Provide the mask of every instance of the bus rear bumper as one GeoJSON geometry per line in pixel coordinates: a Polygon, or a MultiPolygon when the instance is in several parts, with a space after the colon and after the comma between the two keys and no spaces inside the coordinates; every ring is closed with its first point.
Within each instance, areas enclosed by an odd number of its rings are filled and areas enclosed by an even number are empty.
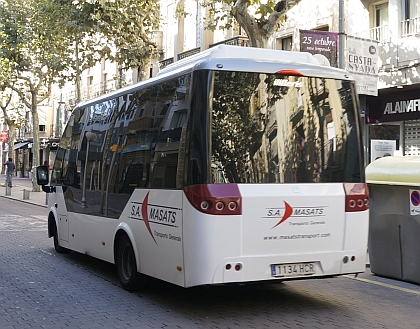
{"type": "Polygon", "coordinates": [[[294,254],[278,256],[248,256],[225,258],[219,264],[212,277],[207,273],[202,272],[192,276],[188,274],[186,285],[188,287],[199,285],[211,284],[232,283],[274,280],[281,280],[304,279],[317,278],[364,272],[366,268],[366,251],[346,250],[346,251],[318,253],[309,253],[304,255],[294,254]]]}

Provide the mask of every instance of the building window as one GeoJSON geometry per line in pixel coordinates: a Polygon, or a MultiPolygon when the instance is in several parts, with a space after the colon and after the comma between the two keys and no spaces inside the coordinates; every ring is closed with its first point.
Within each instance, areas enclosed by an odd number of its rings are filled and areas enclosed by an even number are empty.
{"type": "Polygon", "coordinates": [[[103,87],[103,93],[105,93],[109,91],[108,86],[108,80],[107,73],[104,73],[103,76],[102,89],[103,87]]]}
{"type": "Polygon", "coordinates": [[[46,130],[46,125],[39,125],[39,131],[41,132],[45,132],[46,130]]]}
{"type": "Polygon", "coordinates": [[[25,118],[26,124],[25,123],[24,133],[31,133],[32,131],[32,124],[31,119],[30,112],[27,111],[25,114],[25,118]]]}
{"type": "Polygon", "coordinates": [[[409,36],[420,32],[420,0],[403,0],[402,9],[402,14],[401,31],[402,37],[409,36]]]}
{"type": "Polygon", "coordinates": [[[404,19],[411,19],[416,18],[420,16],[420,1],[418,0],[403,0],[403,7],[404,19]]]}
{"type": "Polygon", "coordinates": [[[329,31],[329,26],[327,25],[323,26],[313,29],[315,30],[320,31],[330,32],[329,31]]]}
{"type": "Polygon", "coordinates": [[[385,4],[376,5],[375,8],[375,27],[378,27],[383,26],[388,24],[388,3],[383,3],[385,4]]]}
{"type": "Polygon", "coordinates": [[[292,49],[292,36],[287,36],[289,37],[277,38],[276,41],[276,49],[281,50],[291,51],[292,49]]]}
{"type": "Polygon", "coordinates": [[[380,41],[386,41],[388,38],[388,3],[382,3],[384,4],[375,5],[374,8],[374,16],[373,27],[370,31],[370,38],[374,40],[380,41]]]}

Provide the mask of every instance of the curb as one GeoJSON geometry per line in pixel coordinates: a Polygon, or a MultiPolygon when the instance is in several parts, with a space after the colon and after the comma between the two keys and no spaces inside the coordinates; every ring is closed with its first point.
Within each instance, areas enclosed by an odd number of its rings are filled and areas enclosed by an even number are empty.
{"type": "Polygon", "coordinates": [[[0,197],[7,199],[16,201],[20,202],[34,205],[46,208],[48,208],[48,205],[45,205],[30,201],[31,200],[26,200],[14,198],[9,196],[1,195],[0,197]]]}

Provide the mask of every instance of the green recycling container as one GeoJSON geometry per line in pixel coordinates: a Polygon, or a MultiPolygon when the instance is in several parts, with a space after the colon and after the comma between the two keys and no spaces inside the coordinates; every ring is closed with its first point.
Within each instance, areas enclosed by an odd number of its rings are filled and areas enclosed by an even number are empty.
{"type": "Polygon", "coordinates": [[[420,156],[390,156],[378,159],[369,164],[366,169],[366,180],[369,188],[370,204],[368,249],[371,271],[377,275],[420,284],[420,156]]]}

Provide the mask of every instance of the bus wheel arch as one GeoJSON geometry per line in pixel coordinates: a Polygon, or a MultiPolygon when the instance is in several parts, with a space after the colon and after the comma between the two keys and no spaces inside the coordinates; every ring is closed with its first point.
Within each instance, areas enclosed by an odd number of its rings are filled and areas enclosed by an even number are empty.
{"type": "Polygon", "coordinates": [[[123,288],[128,291],[134,291],[145,287],[147,279],[145,275],[140,274],[138,271],[139,270],[138,266],[139,262],[137,259],[136,254],[132,241],[126,231],[122,229],[117,231],[114,242],[114,261],[116,266],[118,277],[123,288]]]}
{"type": "Polygon", "coordinates": [[[57,226],[57,225],[54,213],[52,212],[50,212],[48,216],[48,238],[50,238],[54,236],[57,226]]]}
{"type": "Polygon", "coordinates": [[[53,237],[54,245],[54,249],[55,249],[57,253],[68,253],[71,251],[68,249],[60,246],[59,243],[59,235],[57,225],[56,217],[54,213],[50,211],[48,218],[48,236],[49,238],[53,237]]]}

